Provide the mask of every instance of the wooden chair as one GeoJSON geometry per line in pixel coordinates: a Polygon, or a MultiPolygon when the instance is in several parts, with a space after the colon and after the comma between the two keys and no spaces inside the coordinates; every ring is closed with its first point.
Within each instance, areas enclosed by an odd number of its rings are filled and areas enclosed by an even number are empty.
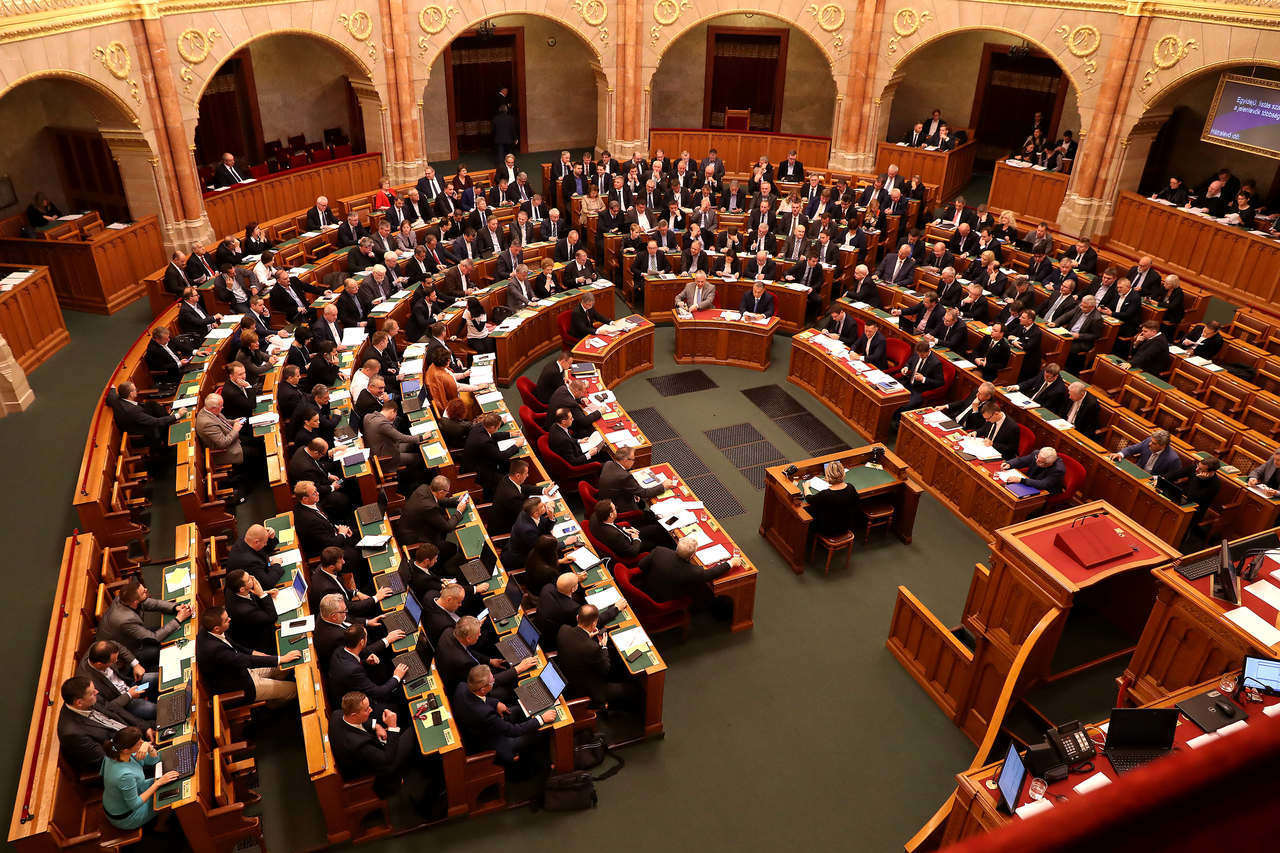
{"type": "Polygon", "coordinates": [[[465,797],[469,816],[475,816],[499,810],[505,807],[505,771],[496,761],[496,751],[488,751],[480,753],[465,755],[464,784],[465,797]]]}
{"type": "Polygon", "coordinates": [[[1132,384],[1127,384],[1119,389],[1118,393],[1113,395],[1118,403],[1130,411],[1145,417],[1149,416],[1155,409],[1155,401],[1152,397],[1138,389],[1132,384]]]}
{"type": "Polygon", "coordinates": [[[749,131],[750,127],[751,109],[725,109],[725,130],[749,131]]]}
{"type": "Polygon", "coordinates": [[[841,535],[832,537],[821,535],[815,535],[810,546],[809,555],[809,561],[813,560],[817,548],[820,544],[826,552],[826,559],[824,563],[824,575],[829,575],[831,563],[836,553],[840,551],[844,551],[844,557],[842,568],[847,568],[851,557],[853,545],[856,541],[856,536],[851,530],[841,535]]]}
{"type": "Polygon", "coordinates": [[[873,530],[879,529],[888,530],[892,528],[896,514],[896,507],[890,500],[871,500],[863,502],[862,509],[866,519],[864,534],[864,544],[868,543],[873,530]]]}

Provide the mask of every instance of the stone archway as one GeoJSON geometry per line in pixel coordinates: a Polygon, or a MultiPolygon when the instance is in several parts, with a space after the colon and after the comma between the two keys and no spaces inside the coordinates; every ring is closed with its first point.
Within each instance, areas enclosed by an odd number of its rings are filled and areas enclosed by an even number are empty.
{"type": "Polygon", "coordinates": [[[71,70],[50,70],[28,74],[9,83],[0,93],[0,117],[6,112],[6,103],[21,113],[21,120],[3,122],[9,130],[0,135],[9,145],[0,144],[0,152],[14,178],[19,210],[36,190],[44,191],[56,199],[61,195],[61,180],[45,142],[36,139],[49,127],[67,127],[97,132],[116,164],[130,216],[135,219],[151,215],[167,220],[170,214],[161,191],[162,180],[153,138],[141,128],[143,116],[107,85],[89,76],[71,70]],[[35,133],[21,134],[21,128],[34,127],[35,133]]]}

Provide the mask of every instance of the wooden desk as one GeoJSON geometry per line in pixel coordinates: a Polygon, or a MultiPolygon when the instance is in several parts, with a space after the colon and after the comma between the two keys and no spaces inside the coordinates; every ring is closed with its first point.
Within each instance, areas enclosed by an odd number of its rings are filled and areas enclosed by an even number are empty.
{"type": "Polygon", "coordinates": [[[250,182],[204,193],[203,200],[211,226],[219,239],[227,235],[243,235],[247,223],[255,221],[261,223],[282,216],[291,211],[308,210],[319,196],[326,196],[333,201],[377,186],[379,178],[384,174],[383,159],[379,152],[342,158],[281,171],[250,182]]]}
{"type": "MultiPolygon", "coordinates": [[[[998,793],[991,785],[1004,763],[1001,759],[956,775],[957,786],[942,832],[942,843],[944,847],[970,837],[1002,827],[1016,819],[998,808],[998,793]]],[[[1218,678],[1197,683],[1177,692],[1143,704],[1147,708],[1171,708],[1183,700],[1217,689],[1218,678]]],[[[1201,729],[1183,715],[1179,717],[1174,739],[1174,751],[1158,762],[1175,760],[1190,751],[1187,742],[1203,734],[1201,729]]],[[[1074,793],[1073,788],[1093,773],[1073,773],[1063,780],[1050,784],[1045,795],[1056,803],[1060,800],[1072,801],[1084,795],[1074,793]]],[[[1261,703],[1247,705],[1249,726],[1260,720],[1268,720],[1262,709],[1280,703],[1280,697],[1263,697],[1261,703]]],[[[1104,754],[1092,759],[1096,770],[1114,782],[1119,775],[1104,754]]],[[[1027,772],[1014,807],[1019,808],[1031,802],[1029,789],[1033,775],[1027,772]]],[[[1103,737],[1099,723],[1088,727],[1092,736],[1099,741],[1103,737]]],[[[1112,796],[1109,791],[1092,791],[1088,796],[1101,800],[1112,796]]]]}
{"type": "Polygon", "coordinates": [[[114,313],[143,294],[145,288],[144,277],[166,264],[157,216],[149,216],[122,228],[106,228],[86,239],[63,239],[55,240],[12,238],[0,238],[0,261],[28,266],[47,266],[60,303],[65,308],[101,314],[114,313]]]}
{"type": "Polygon", "coordinates": [[[1024,217],[1048,222],[1056,230],[1056,219],[1064,199],[1069,176],[1065,173],[1009,165],[1003,161],[996,161],[988,201],[989,208],[996,212],[1010,210],[1024,217]]]}
{"type": "Polygon", "coordinates": [[[783,474],[789,463],[766,468],[766,485],[759,531],[788,563],[796,574],[803,573],[807,560],[811,520],[797,481],[821,475],[826,464],[837,460],[846,466],[846,482],[856,489],[861,500],[888,497],[895,506],[894,532],[904,544],[910,544],[921,489],[914,474],[900,458],[879,444],[852,449],[792,463],[799,469],[796,480],[783,474]],[[875,451],[882,453],[882,468],[876,469],[868,465],[875,451]]]}
{"type": "MultiPolygon", "coordinates": [[[[728,597],[732,603],[731,630],[735,632],[753,628],[753,615],[758,572],[755,566],[714,518],[704,509],[692,510],[697,519],[696,525],[712,542],[703,549],[719,545],[731,555],[739,555],[743,564],[710,583],[714,595],[728,597]]],[[[657,501],[673,498],[686,501],[698,501],[696,495],[668,463],[658,465],[635,471],[649,471],[659,479],[666,478],[674,482],[672,489],[658,496],[657,501]]],[[[670,532],[676,538],[692,534],[695,524],[684,528],[676,528],[670,532]]],[[[706,568],[713,563],[704,562],[700,551],[695,553],[692,561],[706,568]]]]}
{"type": "MultiPolygon", "coordinates": [[[[1224,616],[1236,606],[1213,596],[1210,576],[1189,582],[1171,564],[1154,570],[1155,602],[1137,645],[1121,679],[1127,686],[1128,700],[1135,704],[1157,701],[1192,684],[1215,678],[1239,665],[1243,655],[1280,659],[1280,646],[1269,646],[1224,616]]],[[[1251,582],[1241,580],[1242,604],[1270,625],[1277,625],[1280,612],[1246,589],[1251,582]]],[[[1280,583],[1280,563],[1267,556],[1257,578],[1280,583]]],[[[1183,562],[1192,563],[1215,554],[1217,547],[1183,557],[1183,562]]],[[[1236,539],[1233,544],[1233,558],[1240,556],[1247,547],[1246,540],[1236,539]]]]}
{"type": "Polygon", "coordinates": [[[1134,254],[1149,254],[1155,257],[1158,269],[1187,277],[1233,303],[1249,305],[1272,314],[1280,314],[1280,241],[1251,233],[1244,228],[1222,224],[1212,219],[1152,200],[1132,192],[1122,192],[1118,198],[1107,242],[1134,254]]]}
{"type": "MultiPolygon", "coordinates": [[[[973,638],[973,647],[966,646],[903,586],[899,589],[886,646],[941,708],[975,743],[982,740],[1004,691],[1014,700],[1054,675],[1051,664],[1073,608],[1083,605],[1136,641],[1150,605],[1153,588],[1150,569],[1178,556],[1175,550],[1105,502],[1095,501],[1000,529],[991,548],[991,568],[976,565],[961,624],[973,638]],[[1138,551],[1088,570],[1054,544],[1056,535],[1096,512],[1104,514],[1138,551]],[[1013,685],[1005,685],[1012,672],[1013,685]]],[[[1123,648],[1069,668],[1071,673],[1109,662],[1130,652],[1123,648]]]]}
{"type": "Polygon", "coordinates": [[[809,330],[793,336],[788,381],[808,391],[866,439],[873,441],[882,441],[889,437],[892,415],[908,401],[910,394],[900,385],[893,389],[883,389],[871,383],[856,365],[864,364],[843,348],[834,352],[819,343],[819,333],[809,330]]]}
{"type": "Polygon", "coordinates": [[[590,411],[600,411],[603,416],[594,423],[595,430],[603,437],[605,446],[612,455],[624,445],[635,448],[635,465],[645,467],[651,463],[652,445],[632,418],[613,395],[607,395],[607,402],[600,402],[597,396],[607,391],[599,369],[594,373],[586,376],[576,375],[572,378],[582,380],[587,386],[586,394],[592,398],[590,411]]]}
{"type": "Polygon", "coordinates": [[[605,327],[579,341],[572,349],[574,362],[590,362],[598,365],[604,388],[611,389],[624,380],[654,367],[654,324],[643,317],[634,315],[609,326],[621,326],[606,333],[605,327]]]}
{"type": "Polygon", "coordinates": [[[690,151],[691,160],[701,161],[714,146],[729,173],[739,171],[745,166],[749,174],[751,165],[763,154],[774,164],[784,161],[790,150],[797,150],[797,159],[806,164],[809,170],[824,170],[830,158],[831,138],[807,135],[695,128],[652,128],[649,133],[649,156],[660,147],[673,162],[685,148],[690,151]]]}
{"type": "MultiPolygon", "coordinates": [[[[495,378],[500,385],[509,385],[534,362],[548,353],[561,347],[562,341],[558,322],[559,314],[574,308],[583,294],[589,292],[595,295],[595,308],[601,315],[611,319],[615,316],[614,289],[610,282],[599,282],[588,286],[559,293],[548,299],[532,303],[519,313],[523,318],[519,326],[509,332],[493,332],[490,336],[495,343],[497,357],[495,378]]],[[[495,286],[494,300],[499,303],[505,303],[505,283],[495,286]]],[[[451,321],[445,321],[450,328],[454,328],[451,321]]],[[[460,322],[461,311],[456,315],[460,322]]]]}
{"type": "MultiPolygon", "coordinates": [[[[775,297],[775,316],[778,320],[778,330],[792,335],[804,328],[809,292],[801,287],[785,281],[766,282],[766,290],[775,297]]],[[[672,278],[646,277],[644,315],[651,322],[664,324],[671,321],[671,312],[679,295],[692,280],[691,276],[681,274],[672,278]]],[[[727,280],[716,276],[708,279],[716,287],[716,304],[723,310],[737,310],[744,294],[751,292],[752,283],[741,279],[727,280]]],[[[824,306],[829,299],[833,282],[834,269],[826,268],[821,293],[824,306]]]]}
{"type": "Polygon", "coordinates": [[[971,139],[948,152],[931,151],[882,141],[877,144],[875,167],[877,173],[884,174],[890,164],[897,164],[901,174],[905,176],[919,174],[924,182],[939,185],[939,203],[949,200],[967,185],[972,176],[974,159],[977,151],[977,142],[971,139]]]}
{"type": "Polygon", "coordinates": [[[770,365],[773,335],[780,322],[776,316],[762,324],[750,321],[724,319],[720,311],[713,309],[682,317],[679,311],[672,311],[672,317],[675,327],[675,362],[684,364],[709,362],[763,371],[770,365]]]}
{"type": "Polygon", "coordinates": [[[69,336],[47,267],[30,267],[7,265],[0,265],[0,280],[13,275],[27,275],[20,281],[13,281],[6,290],[0,290],[0,334],[8,343],[20,367],[28,375],[69,341],[69,336]]]}
{"type": "Polygon", "coordinates": [[[902,417],[895,450],[916,472],[932,494],[979,534],[990,541],[997,530],[1020,521],[1041,510],[1049,496],[1047,492],[1019,497],[994,476],[1001,463],[999,459],[988,462],[962,459],[956,447],[959,438],[968,434],[962,429],[948,431],[924,422],[924,416],[936,407],[905,412],[902,417]]]}

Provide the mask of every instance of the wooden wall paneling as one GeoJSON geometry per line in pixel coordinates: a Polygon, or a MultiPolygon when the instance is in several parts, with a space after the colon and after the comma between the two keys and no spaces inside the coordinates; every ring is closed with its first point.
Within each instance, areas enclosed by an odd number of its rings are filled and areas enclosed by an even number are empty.
{"type": "Polygon", "coordinates": [[[1046,220],[1056,231],[1056,218],[1063,202],[1069,176],[1062,173],[1035,170],[1031,168],[1010,166],[1001,161],[995,164],[988,204],[992,210],[1010,210],[1021,216],[1046,220]]]}
{"type": "MultiPolygon", "coordinates": [[[[68,342],[69,337],[48,268],[38,266],[33,274],[9,291],[0,294],[0,331],[10,346],[15,358],[25,373],[29,374],[44,361],[68,342]]],[[[0,267],[0,279],[14,271],[23,267],[0,267]]]]}

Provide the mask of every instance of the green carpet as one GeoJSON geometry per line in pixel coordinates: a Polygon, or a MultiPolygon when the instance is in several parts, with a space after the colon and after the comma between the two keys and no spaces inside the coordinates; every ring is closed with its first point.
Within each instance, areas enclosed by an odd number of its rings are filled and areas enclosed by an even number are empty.
{"type": "MultiPolygon", "coordinates": [[[[686,643],[664,635],[657,642],[669,666],[665,695],[666,738],[629,748],[624,771],[599,786],[600,808],[587,813],[555,815],[520,810],[459,822],[367,847],[379,850],[419,849],[426,842],[464,851],[492,849],[495,832],[538,849],[595,850],[602,844],[632,848],[669,846],[672,837],[695,849],[843,844],[856,837],[860,850],[895,851],[931,815],[953,788],[954,774],[971,760],[974,749],[884,648],[897,585],[906,585],[948,625],[958,622],[975,561],[987,560],[987,549],[977,536],[928,495],[922,500],[911,547],[885,537],[855,551],[850,568],[823,577],[820,568],[796,577],[757,532],[762,497],[702,433],[714,427],[749,422],[790,460],[810,455],[747,400],[740,389],[778,383],[853,447],[863,441],[805,392],[785,383],[790,341],[775,339],[772,366],[765,373],[698,364],[720,387],[664,399],[640,376],[619,386],[616,393],[629,410],[655,406],[748,511],[723,523],[760,570],[753,630],[731,635],[724,623],[700,618],[686,643]]],[[[11,522],[3,540],[16,590],[0,608],[9,628],[12,689],[4,692],[0,707],[12,720],[29,717],[62,543],[74,526],[71,499],[89,414],[116,360],[146,325],[146,305],[140,303],[111,318],[67,313],[73,342],[33,375],[37,401],[27,412],[0,420],[0,437],[10,449],[7,488],[0,502],[11,522]]],[[[301,763],[301,736],[295,723],[284,718],[258,734],[263,820],[269,847],[284,852],[322,845],[324,825],[301,763]]],[[[166,482],[157,488],[153,516],[153,558],[169,555],[180,512],[166,482]]],[[[14,802],[23,739],[14,736],[0,748],[4,803],[14,802]]],[[[1110,700],[1092,690],[1088,696],[1056,695],[1052,705],[1065,716],[1096,717],[1110,700]]],[[[655,376],[689,368],[672,362],[673,331],[657,331],[655,376]]],[[[273,512],[268,494],[257,494],[238,513],[243,525],[273,512]]],[[[520,403],[514,387],[504,392],[513,410],[520,403]]]]}

